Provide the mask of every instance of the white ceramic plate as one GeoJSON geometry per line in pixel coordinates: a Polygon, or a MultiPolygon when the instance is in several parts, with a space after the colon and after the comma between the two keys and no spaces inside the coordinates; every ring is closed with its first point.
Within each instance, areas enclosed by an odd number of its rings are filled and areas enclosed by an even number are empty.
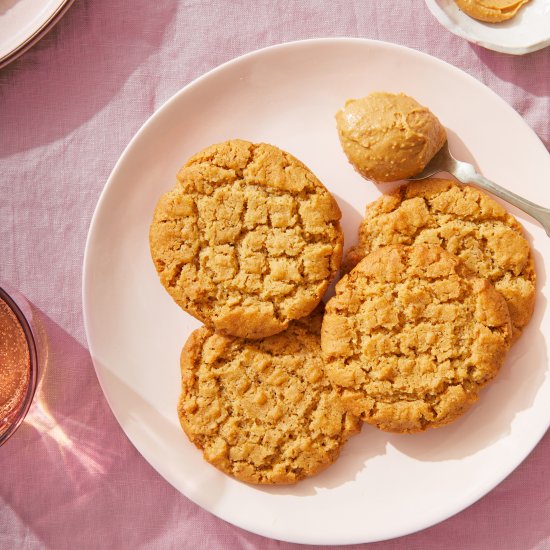
{"type": "Polygon", "coordinates": [[[155,113],[134,137],[115,167],[102,194],[90,228],[84,263],[83,298],[87,336],[98,378],[116,418],[131,441],[156,470],[187,497],[219,517],[248,530],[277,539],[314,544],[358,543],[400,536],[434,524],[465,508],[492,489],[526,457],[550,425],[550,384],[545,337],[550,330],[543,256],[550,256],[550,240],[538,225],[517,210],[535,250],[539,280],[537,306],[532,322],[510,354],[501,374],[467,415],[449,427],[413,436],[389,435],[368,426],[344,448],[341,458],[322,474],[293,486],[264,488],[239,483],[208,465],[180,429],[175,409],[180,387],[179,354],[188,334],[200,324],[177,307],[158,281],[148,249],[148,228],[158,197],[174,185],[176,172],[191,154],[210,144],[237,137],[276,144],[304,161],[334,194],[341,206],[347,247],[354,242],[364,205],[378,197],[381,191],[354,173],[340,149],[333,116],[347,98],[360,97],[373,90],[404,91],[431,108],[448,128],[451,148],[461,159],[474,160],[485,175],[532,200],[550,204],[550,155],[518,114],[490,90],[467,74],[430,56],[392,44],[358,39],[322,39],[280,45],[248,54],[214,70],[184,88],[155,113]]]}
{"type": "Polygon", "coordinates": [[[49,31],[68,9],[74,0],[0,0],[0,68],[17,58],[34,44],[49,31]]]}
{"type": "Polygon", "coordinates": [[[470,17],[460,10],[454,0],[425,0],[427,6],[440,23],[453,33],[471,42],[495,51],[517,55],[521,55],[538,50],[550,45],[550,0],[532,0],[520,9],[517,15],[510,20],[497,24],[478,21],[470,17]]]}

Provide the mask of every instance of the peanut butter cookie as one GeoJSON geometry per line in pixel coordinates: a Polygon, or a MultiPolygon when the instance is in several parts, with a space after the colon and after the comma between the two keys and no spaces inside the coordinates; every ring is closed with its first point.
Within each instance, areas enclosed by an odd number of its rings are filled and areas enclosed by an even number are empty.
{"type": "Polygon", "coordinates": [[[220,333],[249,338],[261,338],[283,331],[291,321],[309,315],[319,302],[341,263],[343,236],[339,223],[341,214],[335,199],[306,166],[291,155],[271,145],[234,140],[212,146],[192,157],[177,174],[177,186],[159,199],[150,230],[151,254],[162,283],[174,299],[183,309],[220,333]]]}
{"type": "Polygon", "coordinates": [[[522,234],[522,226],[503,207],[483,192],[473,187],[460,185],[450,180],[440,179],[431,179],[404,185],[391,194],[384,195],[366,207],[365,217],[360,226],[358,246],[349,251],[345,261],[344,271],[348,271],[364,256],[378,247],[391,244],[431,243],[439,245],[458,257],[473,274],[488,279],[504,297],[509,309],[516,339],[530,319],[534,308],[536,275],[532,253],[529,244],[522,234]]]}
{"type": "Polygon", "coordinates": [[[323,370],[319,335],[321,316],[316,314],[290,324],[286,331],[259,341],[219,335],[204,326],[192,333],[181,354],[182,392],[178,407],[180,422],[189,439],[203,452],[205,459],[222,471],[242,481],[258,484],[289,484],[315,474],[335,461],[345,441],[360,429],[361,420],[345,411],[336,392],[332,388],[323,370]]]}
{"type": "Polygon", "coordinates": [[[503,298],[487,280],[461,273],[465,269],[457,258],[436,245],[416,244],[411,246],[395,245],[378,248],[369,254],[336,285],[336,294],[327,304],[322,326],[321,338],[327,374],[340,395],[345,408],[365,421],[387,431],[402,432],[415,432],[452,422],[477,400],[479,390],[498,373],[510,344],[511,328],[509,313],[503,298]]]}

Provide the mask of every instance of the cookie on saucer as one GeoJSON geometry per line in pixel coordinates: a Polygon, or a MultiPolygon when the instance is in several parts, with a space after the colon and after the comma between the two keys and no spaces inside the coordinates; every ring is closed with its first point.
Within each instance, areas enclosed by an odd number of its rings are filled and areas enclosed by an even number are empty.
{"type": "Polygon", "coordinates": [[[514,332],[514,340],[518,338],[532,316],[535,302],[536,276],[532,252],[529,244],[523,235],[521,226],[515,218],[487,194],[473,187],[461,185],[446,179],[430,179],[403,185],[393,193],[384,195],[366,207],[364,220],[360,224],[358,245],[350,250],[346,256],[344,269],[348,271],[370,252],[381,246],[392,244],[411,244],[416,243],[437,244],[458,257],[471,272],[479,277],[488,279],[503,296],[509,309],[514,332]]]}
{"type": "Polygon", "coordinates": [[[221,335],[204,326],[192,333],[181,353],[182,392],[178,407],[180,422],[189,439],[202,451],[206,460],[225,473],[242,481],[257,484],[290,484],[317,473],[335,461],[342,446],[350,436],[358,431],[361,423],[357,417],[345,411],[323,370],[320,343],[321,315],[315,314],[302,320],[292,322],[286,331],[264,339],[252,340],[221,335]]]}
{"type": "Polygon", "coordinates": [[[506,301],[487,280],[473,276],[464,269],[458,258],[436,245],[419,243],[411,246],[395,245],[377,248],[360,261],[358,265],[336,285],[336,294],[327,304],[322,326],[322,343],[327,375],[340,395],[345,408],[365,421],[384,430],[403,433],[416,432],[450,423],[461,415],[477,400],[480,389],[498,373],[510,345],[512,329],[506,301]]]}
{"type": "Polygon", "coordinates": [[[316,307],[341,263],[343,236],[339,222],[341,213],[335,199],[307,167],[293,156],[272,145],[233,140],[209,147],[192,157],[178,173],[176,186],[159,199],[150,229],[150,247],[153,260],[161,281],[172,297],[183,309],[217,332],[247,338],[262,338],[283,331],[291,321],[309,315],[316,307]]]}

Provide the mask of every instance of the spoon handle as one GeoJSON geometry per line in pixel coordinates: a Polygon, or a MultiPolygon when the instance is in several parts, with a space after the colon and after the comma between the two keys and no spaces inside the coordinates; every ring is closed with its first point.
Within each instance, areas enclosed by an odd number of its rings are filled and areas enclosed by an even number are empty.
{"type": "Polygon", "coordinates": [[[539,222],[545,230],[548,236],[550,236],[550,209],[538,205],[498,185],[476,172],[474,167],[467,163],[457,161],[451,174],[463,183],[471,183],[495,195],[525,212],[539,222]]]}

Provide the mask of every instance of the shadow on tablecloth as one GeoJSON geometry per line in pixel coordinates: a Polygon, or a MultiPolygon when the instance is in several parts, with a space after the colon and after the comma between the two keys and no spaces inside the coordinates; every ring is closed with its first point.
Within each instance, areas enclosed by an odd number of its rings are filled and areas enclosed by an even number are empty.
{"type": "Polygon", "coordinates": [[[168,6],[146,0],[133,0],[131,11],[126,4],[103,0],[78,0],[62,19],[42,40],[23,56],[0,71],[0,98],[5,107],[2,125],[7,128],[26,127],[26,131],[10,133],[4,137],[0,158],[48,144],[66,136],[100,112],[121,89],[137,68],[149,57],[158,51],[168,26],[173,22],[177,6],[176,1],[168,6]],[[32,66],[32,70],[19,70],[21,64],[32,66]]]}
{"type": "Polygon", "coordinates": [[[113,416],[99,386],[88,350],[41,312],[37,312],[49,339],[47,364],[41,376],[36,396],[26,420],[0,453],[0,470],[11,474],[0,478],[0,491],[5,505],[9,506],[27,528],[48,548],[125,548],[146,545],[148,540],[154,540],[163,529],[168,518],[167,510],[158,510],[159,503],[174,496],[184,499],[149,467],[126,438],[113,416]],[[103,539],[107,532],[109,540],[103,539]]]}

